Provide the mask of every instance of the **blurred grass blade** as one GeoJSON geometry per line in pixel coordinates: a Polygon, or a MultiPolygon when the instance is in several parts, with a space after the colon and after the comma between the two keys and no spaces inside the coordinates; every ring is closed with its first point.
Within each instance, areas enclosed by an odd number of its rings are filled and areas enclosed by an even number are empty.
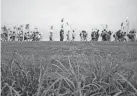
{"type": "Polygon", "coordinates": [[[18,93],[20,92],[18,92],[11,86],[7,83],[4,84],[7,85],[10,89],[14,91],[17,96],[22,96],[18,93]]]}
{"type": "Polygon", "coordinates": [[[122,77],[122,79],[128,83],[133,89],[136,93],[137,95],[137,90],[126,78],[119,73],[115,73],[118,75],[121,77],[122,77]]]}

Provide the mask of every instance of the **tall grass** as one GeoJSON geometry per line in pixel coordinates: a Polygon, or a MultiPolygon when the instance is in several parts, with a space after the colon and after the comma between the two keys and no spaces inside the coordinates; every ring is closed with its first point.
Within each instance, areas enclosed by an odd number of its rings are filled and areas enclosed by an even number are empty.
{"type": "MultiPolygon", "coordinates": [[[[27,62],[25,61],[25,57],[22,56],[15,51],[9,64],[2,64],[1,70],[2,74],[2,80],[1,84],[2,86],[1,92],[1,96],[137,96],[137,92],[136,85],[135,87],[129,78],[132,78],[132,82],[133,81],[135,77],[137,72],[132,72],[132,77],[128,75],[126,77],[125,75],[127,71],[127,69],[122,69],[124,65],[119,64],[114,62],[113,56],[109,55],[111,54],[105,56],[105,58],[103,57],[99,54],[83,55],[85,54],[73,55],[68,55],[62,56],[64,55],[58,56],[58,55],[51,57],[48,61],[50,62],[45,62],[45,58],[41,57],[39,68],[36,64],[35,59],[33,54],[32,57],[32,63],[31,61],[32,66],[27,67],[27,62]],[[19,61],[16,60],[16,56],[20,57],[19,61]]],[[[133,70],[134,69],[130,69],[130,71],[133,70]]]]}

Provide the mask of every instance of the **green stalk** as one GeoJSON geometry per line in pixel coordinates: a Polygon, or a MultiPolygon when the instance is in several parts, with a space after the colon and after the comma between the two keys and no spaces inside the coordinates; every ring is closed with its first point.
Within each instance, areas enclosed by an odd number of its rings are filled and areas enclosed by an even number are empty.
{"type": "Polygon", "coordinates": [[[82,96],[81,85],[81,81],[78,81],[77,84],[78,84],[78,88],[79,96],[82,96]]]}
{"type": "Polygon", "coordinates": [[[14,88],[7,83],[4,84],[10,88],[10,89],[14,91],[17,96],[21,96],[14,88]]]}
{"type": "Polygon", "coordinates": [[[16,53],[16,50],[15,50],[12,57],[11,62],[10,60],[9,65],[10,69],[9,70],[12,76],[13,76],[12,69],[12,64],[14,60],[14,57],[16,53]]]}
{"type": "Polygon", "coordinates": [[[127,84],[129,84],[134,90],[137,95],[137,89],[128,81],[125,77],[118,73],[115,74],[120,75],[118,76],[122,77],[123,80],[127,82],[127,84]]]}

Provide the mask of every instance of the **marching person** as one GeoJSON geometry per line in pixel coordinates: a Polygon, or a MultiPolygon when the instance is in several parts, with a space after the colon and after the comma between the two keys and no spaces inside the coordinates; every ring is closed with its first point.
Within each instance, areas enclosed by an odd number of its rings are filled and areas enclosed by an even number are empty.
{"type": "Polygon", "coordinates": [[[91,41],[95,41],[96,37],[96,33],[95,30],[92,29],[91,37],[91,41]]]}
{"type": "Polygon", "coordinates": [[[26,37],[27,35],[27,41],[30,41],[30,35],[28,30],[26,37]]]}
{"type": "Polygon", "coordinates": [[[102,29],[101,38],[102,36],[102,41],[106,41],[106,36],[107,32],[105,28],[103,31],[102,29]]]}
{"type": "Polygon", "coordinates": [[[12,35],[13,33],[10,29],[9,34],[9,39],[8,37],[9,41],[12,41],[12,35]]]}
{"type": "Polygon", "coordinates": [[[50,31],[49,40],[52,41],[53,41],[53,26],[51,26],[50,31]]]}
{"type": "Polygon", "coordinates": [[[83,35],[81,31],[79,35],[82,42],[83,39],[83,35]]]}
{"type": "Polygon", "coordinates": [[[87,41],[88,33],[84,30],[82,30],[83,37],[83,41],[87,41]]]}
{"type": "Polygon", "coordinates": [[[60,37],[60,41],[63,41],[64,37],[64,32],[63,28],[64,22],[64,18],[61,19],[61,24],[60,37]]]}
{"type": "Polygon", "coordinates": [[[76,40],[75,39],[75,31],[73,29],[72,36],[72,41],[76,40]]]}
{"type": "Polygon", "coordinates": [[[12,40],[13,41],[15,41],[16,35],[15,31],[13,31],[12,40]]]}
{"type": "Polygon", "coordinates": [[[60,41],[63,41],[64,37],[64,32],[63,28],[61,28],[60,33],[60,41]]]}
{"type": "Polygon", "coordinates": [[[49,40],[52,41],[53,41],[53,37],[52,39],[53,36],[53,33],[51,32],[50,31],[49,40]]]}
{"type": "Polygon", "coordinates": [[[65,41],[70,41],[70,35],[69,37],[70,33],[70,32],[69,30],[67,34],[66,37],[67,35],[67,40],[65,41]]]}
{"type": "Polygon", "coordinates": [[[24,41],[27,41],[27,33],[25,31],[24,37],[24,41]]]}

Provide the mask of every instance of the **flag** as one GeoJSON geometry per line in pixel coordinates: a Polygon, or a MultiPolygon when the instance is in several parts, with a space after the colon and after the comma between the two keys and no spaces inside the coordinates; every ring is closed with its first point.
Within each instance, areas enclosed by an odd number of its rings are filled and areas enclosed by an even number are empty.
{"type": "Polygon", "coordinates": [[[123,25],[123,21],[121,24],[121,28],[123,25]]]}
{"type": "Polygon", "coordinates": [[[62,17],[61,22],[64,22],[64,18],[63,19],[62,17]]]}

